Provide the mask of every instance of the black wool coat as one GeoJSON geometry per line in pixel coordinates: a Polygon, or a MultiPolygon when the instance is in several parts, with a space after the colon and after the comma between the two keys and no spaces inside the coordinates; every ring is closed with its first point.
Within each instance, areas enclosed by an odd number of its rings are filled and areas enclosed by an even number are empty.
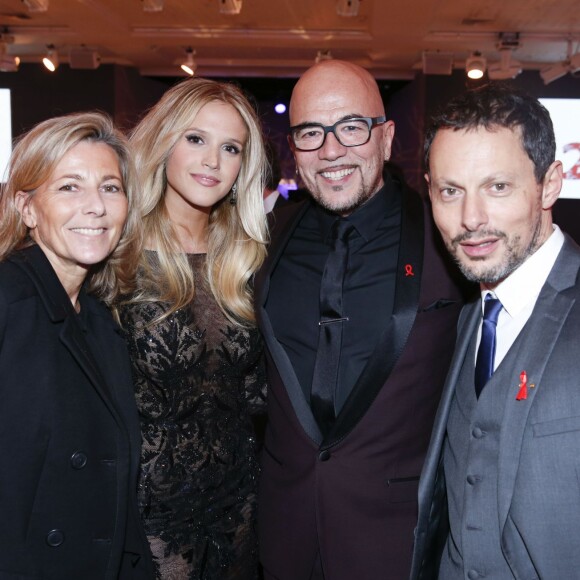
{"type": "Polygon", "coordinates": [[[108,310],[94,298],[81,291],[81,312],[78,316],[50,263],[37,245],[13,254],[0,264],[0,458],[0,580],[42,579],[47,580],[147,579],[153,577],[147,541],[139,523],[136,500],[136,482],[140,448],[139,425],[126,346],[108,310]]]}

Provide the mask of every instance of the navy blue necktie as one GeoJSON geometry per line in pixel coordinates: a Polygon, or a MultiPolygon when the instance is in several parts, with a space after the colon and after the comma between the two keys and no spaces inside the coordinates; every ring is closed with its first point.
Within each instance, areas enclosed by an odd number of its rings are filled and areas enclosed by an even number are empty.
{"type": "Polygon", "coordinates": [[[499,299],[495,298],[490,294],[487,294],[485,298],[484,312],[481,331],[481,340],[477,354],[475,372],[475,386],[476,396],[479,397],[483,388],[493,374],[496,345],[496,330],[498,318],[502,305],[499,299]]]}
{"type": "Polygon", "coordinates": [[[348,320],[342,313],[342,293],[344,277],[348,260],[348,251],[347,238],[355,227],[343,219],[339,219],[334,222],[332,229],[332,247],[327,259],[322,278],[320,294],[320,303],[319,340],[314,369],[311,393],[311,408],[323,435],[327,434],[335,420],[334,397],[337,383],[342,341],[343,324],[348,320]]]}

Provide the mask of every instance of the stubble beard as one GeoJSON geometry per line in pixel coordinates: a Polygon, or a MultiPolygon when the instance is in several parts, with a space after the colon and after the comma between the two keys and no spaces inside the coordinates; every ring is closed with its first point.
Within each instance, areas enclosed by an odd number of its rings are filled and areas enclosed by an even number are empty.
{"type": "MultiPolygon", "coordinates": [[[[374,183],[370,186],[366,186],[362,181],[357,191],[350,195],[347,199],[340,201],[333,196],[322,192],[316,181],[314,187],[309,190],[314,200],[321,206],[329,212],[338,214],[343,216],[351,214],[369,200],[379,190],[379,183],[374,183]]],[[[339,193],[343,191],[343,185],[330,186],[332,191],[339,193]]]]}
{"type": "Polygon", "coordinates": [[[481,283],[492,286],[496,285],[503,281],[531,256],[540,246],[541,222],[539,218],[534,225],[534,230],[529,243],[524,249],[520,247],[521,236],[517,235],[510,238],[506,233],[498,230],[486,230],[477,233],[477,237],[493,236],[504,240],[505,246],[504,256],[500,263],[479,269],[470,264],[474,262],[483,264],[487,258],[473,258],[467,263],[459,258],[459,243],[475,237],[474,233],[468,232],[456,237],[446,244],[448,249],[463,275],[471,282],[481,283]]]}

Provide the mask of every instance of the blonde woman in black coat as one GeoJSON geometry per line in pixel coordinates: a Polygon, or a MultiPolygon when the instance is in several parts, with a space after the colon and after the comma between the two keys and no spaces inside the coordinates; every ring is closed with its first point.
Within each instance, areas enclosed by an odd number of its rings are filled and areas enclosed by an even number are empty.
{"type": "Polygon", "coordinates": [[[15,147],[0,202],[0,451],[3,463],[0,473],[0,579],[86,580],[150,578],[151,561],[136,510],[135,488],[140,446],[139,429],[125,344],[107,307],[124,287],[130,274],[118,266],[123,256],[140,235],[133,212],[133,171],[125,140],[104,114],[84,113],[47,120],[33,129],[15,147]]]}

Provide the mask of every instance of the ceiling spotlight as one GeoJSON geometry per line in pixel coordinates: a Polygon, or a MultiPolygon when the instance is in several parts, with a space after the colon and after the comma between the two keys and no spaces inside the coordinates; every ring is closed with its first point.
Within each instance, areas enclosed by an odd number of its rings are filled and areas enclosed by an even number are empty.
{"type": "Polygon", "coordinates": [[[512,58],[513,52],[520,47],[519,32],[502,32],[498,34],[498,39],[496,46],[500,54],[500,62],[492,64],[488,67],[488,75],[490,80],[505,80],[514,78],[522,72],[522,66],[520,62],[512,58]]]}
{"type": "Polygon", "coordinates": [[[353,17],[358,15],[360,4],[360,0],[337,0],[336,9],[338,15],[345,17],[353,17]]]}
{"type": "Polygon", "coordinates": [[[141,0],[143,11],[148,12],[159,12],[163,10],[164,0],[141,0]]]}
{"type": "Polygon", "coordinates": [[[242,0],[219,0],[219,5],[220,13],[230,15],[235,15],[240,13],[242,9],[242,0]]]}
{"type": "Polygon", "coordinates": [[[580,52],[578,54],[571,56],[566,60],[552,65],[540,71],[540,76],[546,85],[564,76],[568,73],[575,73],[580,70],[580,52]]]}
{"type": "Polygon", "coordinates": [[[101,63],[101,58],[98,52],[94,50],[90,50],[84,47],[76,49],[71,49],[69,53],[69,65],[71,69],[97,69],[101,63]]]}
{"type": "Polygon", "coordinates": [[[498,40],[496,44],[497,49],[501,51],[505,49],[517,50],[520,46],[520,36],[518,32],[500,32],[498,36],[498,40]]]}
{"type": "Polygon", "coordinates": [[[20,58],[17,56],[12,57],[12,56],[5,54],[0,54],[0,72],[17,72],[19,67],[20,62],[20,58]]]}
{"type": "Polygon", "coordinates": [[[565,60],[554,64],[540,71],[540,75],[546,85],[564,76],[568,73],[572,73],[573,74],[580,70],[580,53],[573,54],[573,42],[569,38],[568,43],[567,56],[565,60]]]}
{"type": "Polygon", "coordinates": [[[49,0],[21,0],[26,5],[28,12],[44,12],[48,10],[49,0]]]}
{"type": "Polygon", "coordinates": [[[471,79],[480,79],[484,76],[486,68],[486,60],[479,51],[475,51],[466,61],[466,65],[465,65],[467,76],[471,79]]]}
{"type": "Polygon", "coordinates": [[[43,64],[49,71],[53,72],[57,69],[59,64],[58,59],[58,55],[54,46],[55,45],[47,45],[47,52],[46,56],[42,60],[43,64]]]}
{"type": "Polygon", "coordinates": [[[500,63],[491,64],[488,68],[488,75],[490,80],[505,80],[514,78],[522,72],[522,67],[520,62],[512,58],[512,50],[508,48],[500,50],[501,59],[500,63]]]}
{"type": "Polygon", "coordinates": [[[540,75],[543,81],[546,85],[564,76],[569,72],[569,68],[565,62],[559,62],[561,63],[556,63],[540,71],[540,75]]]}
{"type": "Polygon", "coordinates": [[[194,57],[195,53],[190,46],[185,50],[186,54],[186,59],[180,66],[183,71],[192,77],[194,75],[197,67],[194,57]]]}
{"type": "Polygon", "coordinates": [[[331,60],[334,58],[333,57],[330,50],[319,50],[315,58],[315,63],[317,64],[325,60],[331,60]]]}
{"type": "Polygon", "coordinates": [[[0,33],[0,72],[17,72],[20,62],[20,58],[17,56],[12,56],[8,54],[8,45],[13,44],[14,40],[14,36],[4,33],[0,33]]]}
{"type": "Polygon", "coordinates": [[[2,35],[0,35],[0,72],[17,72],[20,62],[20,58],[16,56],[12,56],[7,53],[7,45],[5,42],[1,42],[2,35]]]}

